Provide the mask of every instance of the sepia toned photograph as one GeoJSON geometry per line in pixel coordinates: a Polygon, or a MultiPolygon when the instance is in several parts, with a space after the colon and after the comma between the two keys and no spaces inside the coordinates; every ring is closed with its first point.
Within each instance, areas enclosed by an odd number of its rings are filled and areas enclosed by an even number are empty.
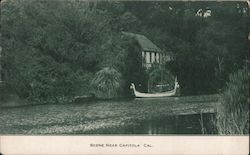
{"type": "Polygon", "coordinates": [[[249,31],[249,4],[245,1],[184,1],[92,1],[70,0],[1,0],[0,59],[0,135],[7,135],[249,135],[249,129],[249,44],[250,40],[249,31]]]}

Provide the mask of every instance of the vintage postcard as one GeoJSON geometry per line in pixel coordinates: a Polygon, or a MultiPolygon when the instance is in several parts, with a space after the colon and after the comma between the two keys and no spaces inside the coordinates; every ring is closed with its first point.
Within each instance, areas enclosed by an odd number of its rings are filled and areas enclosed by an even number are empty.
{"type": "Polygon", "coordinates": [[[249,61],[250,26],[249,19],[249,1],[122,1],[96,0],[92,1],[76,0],[1,0],[0,85],[0,153],[5,154],[156,154],[249,154],[249,147],[249,61]]]}

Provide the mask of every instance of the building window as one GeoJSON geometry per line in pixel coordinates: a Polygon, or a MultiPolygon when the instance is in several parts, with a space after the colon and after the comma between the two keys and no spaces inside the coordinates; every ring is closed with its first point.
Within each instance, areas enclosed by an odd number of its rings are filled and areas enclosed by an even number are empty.
{"type": "Polygon", "coordinates": [[[159,58],[159,53],[156,53],[156,62],[159,63],[160,63],[159,58]]]}
{"type": "Polygon", "coordinates": [[[155,60],[155,56],[154,52],[151,52],[151,62],[153,63],[155,60]]]}
{"type": "Polygon", "coordinates": [[[150,63],[150,53],[149,52],[145,52],[146,54],[146,63],[150,63]]]}
{"type": "Polygon", "coordinates": [[[142,52],[142,59],[146,58],[145,57],[145,54],[143,50],[142,52]]]}

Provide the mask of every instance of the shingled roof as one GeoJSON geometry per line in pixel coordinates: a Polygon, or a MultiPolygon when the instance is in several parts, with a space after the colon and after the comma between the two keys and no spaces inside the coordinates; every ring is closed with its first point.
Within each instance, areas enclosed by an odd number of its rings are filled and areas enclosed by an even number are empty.
{"type": "Polygon", "coordinates": [[[145,36],[140,34],[138,34],[127,32],[122,31],[122,35],[123,34],[127,36],[134,37],[136,39],[143,50],[144,51],[148,51],[161,52],[161,49],[158,47],[151,41],[145,36]]]}

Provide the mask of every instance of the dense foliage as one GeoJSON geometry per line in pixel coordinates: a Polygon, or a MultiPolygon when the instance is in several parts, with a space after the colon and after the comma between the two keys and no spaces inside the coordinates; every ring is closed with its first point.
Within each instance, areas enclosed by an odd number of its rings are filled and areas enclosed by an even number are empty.
{"type": "Polygon", "coordinates": [[[119,82],[120,95],[129,95],[129,84],[134,81],[140,90],[147,90],[147,75],[145,69],[141,66],[140,49],[132,39],[122,36],[121,31],[126,31],[144,34],[165,52],[174,54],[175,60],[164,66],[164,70],[170,70],[173,74],[177,75],[183,94],[215,93],[225,85],[229,74],[244,66],[243,60],[247,58],[247,34],[248,10],[246,2],[128,2],[121,2],[97,1],[93,2],[81,1],[50,1],[10,0],[1,3],[1,30],[3,53],[2,66],[5,80],[20,97],[29,99],[34,102],[51,102],[56,103],[69,101],[74,96],[92,93],[93,89],[91,82],[98,72],[107,67],[112,68],[121,75],[119,82]],[[211,10],[211,16],[203,17],[205,10],[211,10]],[[203,14],[197,15],[197,11],[202,9],[203,14]]]}
{"type": "Polygon", "coordinates": [[[249,132],[249,81],[248,83],[249,78],[248,73],[246,68],[244,68],[233,74],[228,78],[230,79],[227,85],[227,90],[220,96],[221,105],[218,109],[217,119],[216,121],[216,125],[220,134],[248,134],[249,132]]]}
{"type": "Polygon", "coordinates": [[[108,98],[116,97],[117,93],[118,92],[120,87],[121,87],[120,84],[121,77],[120,73],[115,70],[116,69],[106,67],[101,70],[97,72],[93,79],[91,83],[93,87],[96,91],[97,92],[99,97],[103,97],[108,98]]]}
{"type": "Polygon", "coordinates": [[[146,3],[137,2],[137,6],[134,2],[127,2],[126,4],[133,14],[134,14],[140,19],[142,27],[138,27],[137,31],[138,31],[151,37],[156,44],[163,50],[174,53],[176,60],[167,66],[178,78],[183,93],[189,94],[212,93],[223,87],[228,79],[228,75],[244,65],[243,60],[247,59],[248,49],[249,49],[247,37],[248,37],[248,7],[246,2],[144,2],[146,3]],[[201,15],[197,15],[198,10],[202,10],[203,14],[207,10],[211,10],[211,16],[205,17],[201,15]]]}

